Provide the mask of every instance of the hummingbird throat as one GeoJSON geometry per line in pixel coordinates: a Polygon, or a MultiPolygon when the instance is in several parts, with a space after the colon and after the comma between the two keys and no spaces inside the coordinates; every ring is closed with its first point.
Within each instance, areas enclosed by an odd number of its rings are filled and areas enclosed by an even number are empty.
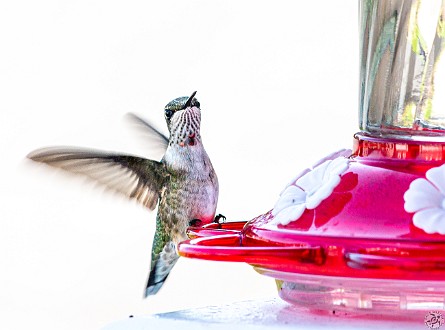
{"type": "Polygon", "coordinates": [[[185,141],[180,142],[179,144],[181,147],[185,147],[186,145],[190,146],[194,146],[196,143],[196,139],[195,141],[196,134],[193,132],[189,134],[185,141]]]}

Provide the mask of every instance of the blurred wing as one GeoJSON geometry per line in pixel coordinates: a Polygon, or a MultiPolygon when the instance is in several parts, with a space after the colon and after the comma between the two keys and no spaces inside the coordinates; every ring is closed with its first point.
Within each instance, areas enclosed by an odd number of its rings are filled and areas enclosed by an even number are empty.
{"type": "Polygon", "coordinates": [[[129,198],[133,198],[146,207],[153,210],[156,206],[164,180],[164,167],[160,162],[129,155],[114,154],[96,150],[68,147],[51,147],[49,148],[44,148],[33,151],[28,156],[31,160],[39,162],[74,173],[82,174],[104,185],[109,189],[122,193],[129,198]]]}
{"type": "Polygon", "coordinates": [[[162,155],[164,154],[168,146],[169,140],[167,136],[157,129],[149,122],[143,119],[132,113],[127,113],[126,117],[129,121],[131,123],[136,127],[141,134],[144,139],[149,142],[153,142],[151,146],[153,150],[162,155]]]}

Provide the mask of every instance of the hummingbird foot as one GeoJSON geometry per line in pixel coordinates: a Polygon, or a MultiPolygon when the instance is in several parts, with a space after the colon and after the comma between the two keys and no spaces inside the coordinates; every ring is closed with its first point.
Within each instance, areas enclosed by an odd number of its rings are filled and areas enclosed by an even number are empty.
{"type": "Polygon", "coordinates": [[[213,222],[219,224],[225,223],[226,221],[226,217],[224,215],[220,214],[219,214],[217,215],[216,215],[213,222]]]}
{"type": "Polygon", "coordinates": [[[190,221],[189,222],[189,226],[192,227],[200,227],[204,224],[203,223],[200,219],[194,219],[190,221]]]}

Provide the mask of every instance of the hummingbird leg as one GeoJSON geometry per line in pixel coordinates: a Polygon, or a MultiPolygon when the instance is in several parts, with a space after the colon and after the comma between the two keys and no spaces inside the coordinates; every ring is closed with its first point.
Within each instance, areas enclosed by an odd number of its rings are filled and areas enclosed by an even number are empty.
{"type": "Polygon", "coordinates": [[[216,215],[213,222],[218,224],[225,223],[226,221],[226,217],[224,215],[220,214],[219,214],[217,215],[216,215]]]}
{"type": "Polygon", "coordinates": [[[201,227],[202,225],[202,221],[198,219],[194,219],[190,221],[189,224],[190,227],[201,227]]]}

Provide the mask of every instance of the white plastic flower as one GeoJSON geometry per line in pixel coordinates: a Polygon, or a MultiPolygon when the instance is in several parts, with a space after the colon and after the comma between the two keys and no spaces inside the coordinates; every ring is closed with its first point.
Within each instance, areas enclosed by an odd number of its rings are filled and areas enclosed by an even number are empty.
{"type": "Polygon", "coordinates": [[[426,179],[420,178],[413,181],[410,185],[409,189],[405,192],[404,197],[405,202],[404,207],[406,212],[415,212],[413,219],[413,224],[417,227],[422,229],[427,233],[432,234],[434,233],[445,234],[445,165],[431,169],[426,172],[426,179]]]}
{"type": "Polygon", "coordinates": [[[330,196],[334,189],[340,182],[340,177],[347,169],[351,160],[345,157],[350,155],[352,151],[343,149],[328,156],[315,165],[312,170],[305,170],[302,175],[287,186],[280,196],[272,211],[274,218],[270,223],[286,225],[292,221],[298,220],[306,209],[314,209],[325,199],[330,196]]]}

